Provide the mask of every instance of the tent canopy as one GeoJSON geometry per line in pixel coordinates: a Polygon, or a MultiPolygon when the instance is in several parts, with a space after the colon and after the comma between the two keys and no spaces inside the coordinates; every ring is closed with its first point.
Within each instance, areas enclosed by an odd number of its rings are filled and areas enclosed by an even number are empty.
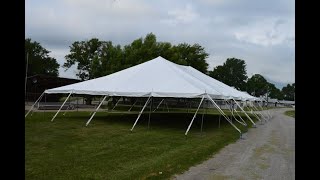
{"type": "Polygon", "coordinates": [[[201,97],[206,94],[216,99],[230,99],[232,98],[242,100],[252,98],[252,96],[243,93],[223,83],[212,78],[189,66],[178,65],[167,60],[159,56],[156,58],[146,62],[123,70],[106,76],[56,88],[46,90],[45,93],[51,94],[60,93],[71,93],[78,94],[99,95],[120,96],[133,97],[171,97],[194,98],[201,97]]]}

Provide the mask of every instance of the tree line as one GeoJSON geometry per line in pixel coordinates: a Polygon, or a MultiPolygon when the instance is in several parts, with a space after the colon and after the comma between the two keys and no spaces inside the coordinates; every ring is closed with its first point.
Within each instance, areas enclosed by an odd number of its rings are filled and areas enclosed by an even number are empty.
{"type": "MultiPolygon", "coordinates": [[[[164,58],[177,64],[190,66],[222,82],[239,90],[248,92],[252,95],[257,96],[268,94],[268,97],[273,98],[289,100],[294,100],[295,84],[289,84],[281,89],[276,88],[275,85],[269,82],[260,74],[256,74],[248,78],[246,70],[246,64],[244,60],[235,58],[229,58],[221,65],[213,68],[213,70],[208,70],[208,64],[206,60],[209,55],[202,46],[196,43],[195,44],[181,43],[174,45],[169,42],[158,42],[156,37],[153,33],[149,33],[143,38],[138,38],[131,43],[123,46],[113,44],[112,41],[102,41],[97,38],[93,38],[89,40],[81,41],[75,41],[70,47],[70,53],[65,56],[65,63],[61,66],[66,70],[75,65],[78,71],[76,76],[82,80],[88,80],[111,74],[161,56],[164,58]]],[[[28,76],[38,74],[45,74],[54,76],[58,76],[58,71],[59,65],[56,59],[49,56],[49,51],[44,48],[37,42],[27,38],[25,41],[25,65],[28,58],[28,76]]]]}

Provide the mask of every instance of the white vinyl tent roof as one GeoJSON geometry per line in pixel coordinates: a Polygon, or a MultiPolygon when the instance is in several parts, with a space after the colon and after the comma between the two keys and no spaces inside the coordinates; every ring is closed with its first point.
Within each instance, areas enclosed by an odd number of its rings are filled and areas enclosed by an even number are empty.
{"type": "Polygon", "coordinates": [[[51,94],[62,93],[71,93],[78,94],[99,95],[120,96],[133,97],[176,97],[189,98],[202,97],[205,93],[216,99],[229,99],[233,98],[237,100],[247,100],[256,98],[239,91],[212,78],[189,66],[178,65],[167,60],[161,57],[156,58],[146,62],[112,74],[98,78],[64,86],[46,90],[45,93],[51,94]]]}

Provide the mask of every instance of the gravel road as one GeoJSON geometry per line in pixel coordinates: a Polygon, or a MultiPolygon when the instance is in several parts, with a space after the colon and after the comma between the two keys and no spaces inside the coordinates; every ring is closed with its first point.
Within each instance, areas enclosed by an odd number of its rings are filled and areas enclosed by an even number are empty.
{"type": "Polygon", "coordinates": [[[273,117],[268,123],[263,124],[258,123],[257,128],[251,128],[247,133],[243,135],[243,139],[239,139],[236,143],[231,144],[225,147],[211,158],[199,165],[192,167],[183,174],[173,176],[172,179],[183,180],[200,180],[207,179],[212,180],[228,179],[247,180],[252,179],[277,180],[279,179],[284,180],[286,179],[291,180],[295,179],[295,119],[291,117],[284,115],[285,110],[291,110],[287,108],[280,108],[278,109],[269,110],[273,113],[273,117]]]}

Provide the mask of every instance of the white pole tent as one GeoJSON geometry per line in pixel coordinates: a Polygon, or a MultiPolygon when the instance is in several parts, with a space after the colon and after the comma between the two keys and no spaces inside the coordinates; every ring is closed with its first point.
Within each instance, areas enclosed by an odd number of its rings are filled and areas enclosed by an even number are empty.
{"type": "MultiPolygon", "coordinates": [[[[224,113],[214,101],[216,99],[232,100],[236,102],[236,100],[245,100],[249,99],[237,90],[230,87],[210,77],[191,67],[178,65],[167,60],[159,56],[159,57],[146,62],[123,70],[106,76],[77,83],[51,89],[46,90],[44,93],[49,94],[69,94],[68,98],[63,102],[65,103],[71,94],[91,95],[95,95],[105,96],[86,124],[87,126],[96,113],[107,96],[110,97],[143,97],[148,99],[138,116],[131,130],[132,131],[138,121],[140,116],[152,97],[169,98],[205,98],[213,103],[213,104],[226,119],[241,135],[241,131],[228,119],[224,113]]],[[[245,111],[240,107],[241,111],[246,114],[249,120],[255,125],[255,124],[245,111]]],[[[194,119],[193,117],[186,133],[188,132],[194,119]]],[[[52,119],[53,120],[57,115],[61,109],[61,107],[52,119]]],[[[195,111],[195,117],[198,111],[195,111]]],[[[200,106],[202,102],[198,105],[200,106]]]]}
{"type": "Polygon", "coordinates": [[[190,66],[181,66],[183,70],[190,74],[194,77],[201,81],[201,82],[209,84],[211,88],[212,88],[224,95],[224,100],[230,99],[234,101],[238,106],[241,110],[251,122],[254,126],[255,128],[256,126],[256,125],[247,113],[240,107],[236,101],[237,100],[245,100],[250,99],[252,98],[245,95],[239,91],[215,79],[209,76],[204,74],[190,66]]]}

